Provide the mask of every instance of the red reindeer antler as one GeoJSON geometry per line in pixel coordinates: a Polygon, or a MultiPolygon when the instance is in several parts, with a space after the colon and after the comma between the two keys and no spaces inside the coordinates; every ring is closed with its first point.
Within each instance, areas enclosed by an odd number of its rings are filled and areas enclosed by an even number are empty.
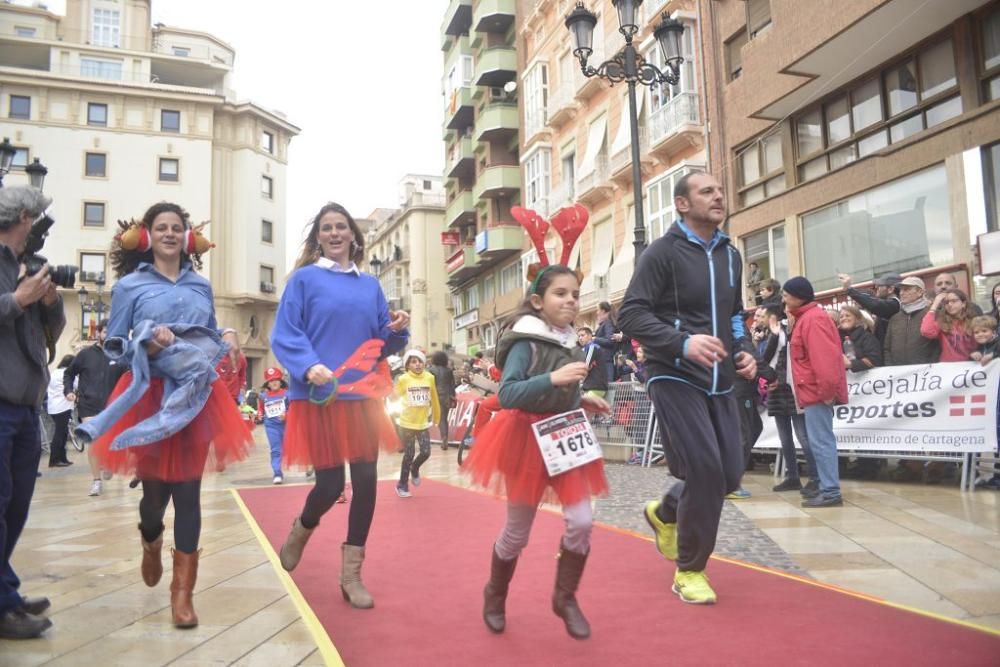
{"type": "Polygon", "coordinates": [[[511,208],[511,213],[527,232],[532,243],[539,255],[539,262],[542,267],[548,266],[549,262],[547,253],[545,249],[545,237],[550,226],[549,222],[544,219],[533,210],[523,208],[523,207],[516,206],[511,208]]]}
{"type": "Polygon", "coordinates": [[[363,373],[370,373],[378,362],[381,351],[385,343],[380,339],[369,339],[360,345],[348,358],[343,364],[334,371],[334,374],[339,380],[347,370],[357,370],[363,373]]]}
{"type": "Polygon", "coordinates": [[[563,242],[560,264],[567,266],[573,249],[589,218],[589,211],[582,204],[576,204],[572,206],[561,208],[553,217],[551,221],[552,226],[563,242]]]}

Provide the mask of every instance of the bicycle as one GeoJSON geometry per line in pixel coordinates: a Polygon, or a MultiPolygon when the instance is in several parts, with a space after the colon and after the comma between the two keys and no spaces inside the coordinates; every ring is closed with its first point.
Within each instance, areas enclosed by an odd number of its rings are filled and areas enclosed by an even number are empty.
{"type": "MultiPolygon", "coordinates": [[[[42,451],[45,453],[50,453],[51,440],[54,434],[55,425],[49,414],[43,410],[40,413],[40,428],[42,444],[42,451]]],[[[74,409],[71,413],[68,425],[68,430],[67,445],[71,446],[78,452],[83,452],[85,448],[84,441],[78,438],[74,432],[79,423],[74,409]]]]}

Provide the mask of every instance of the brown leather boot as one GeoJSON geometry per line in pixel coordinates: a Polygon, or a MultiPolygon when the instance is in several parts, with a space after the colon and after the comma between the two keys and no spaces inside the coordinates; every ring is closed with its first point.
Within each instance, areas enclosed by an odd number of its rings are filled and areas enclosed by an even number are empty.
{"type": "Polygon", "coordinates": [[[344,543],[342,547],[342,569],[340,579],[342,593],[344,600],[349,602],[354,608],[367,609],[374,607],[373,599],[361,580],[361,569],[365,554],[365,548],[344,543]]]}
{"type": "Polygon", "coordinates": [[[178,628],[192,628],[198,625],[198,619],[193,607],[193,591],[196,581],[200,550],[192,553],[184,553],[172,548],[173,562],[173,577],[171,585],[171,604],[173,624],[178,628]]]}
{"type": "Polygon", "coordinates": [[[140,536],[143,553],[141,564],[141,571],[143,580],[146,585],[150,587],[155,587],[162,577],[163,570],[161,554],[163,541],[163,526],[161,523],[160,532],[156,539],[151,542],[147,542],[143,536],[140,523],[139,528],[140,536]]]}
{"type": "Polygon", "coordinates": [[[502,560],[493,547],[491,550],[492,556],[490,574],[490,578],[484,589],[483,619],[488,628],[495,633],[502,633],[505,628],[505,603],[511,581],[518,559],[502,560]]]}
{"type": "Polygon", "coordinates": [[[561,544],[558,559],[557,576],[552,602],[552,607],[555,614],[563,619],[567,631],[573,638],[584,639],[590,637],[590,627],[577,602],[575,596],[586,564],[587,554],[581,554],[568,550],[561,544]]]}
{"type": "Polygon", "coordinates": [[[315,528],[309,529],[304,527],[301,522],[300,517],[296,517],[288,536],[282,546],[279,553],[279,559],[283,568],[287,571],[292,572],[298,564],[301,558],[305,547],[315,528]]]}

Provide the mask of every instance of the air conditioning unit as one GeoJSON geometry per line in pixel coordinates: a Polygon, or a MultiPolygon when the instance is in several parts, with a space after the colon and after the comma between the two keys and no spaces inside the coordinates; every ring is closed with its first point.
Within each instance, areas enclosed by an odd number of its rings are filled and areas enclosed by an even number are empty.
{"type": "Polygon", "coordinates": [[[489,101],[502,101],[506,99],[506,93],[502,87],[489,87],[489,101]]]}

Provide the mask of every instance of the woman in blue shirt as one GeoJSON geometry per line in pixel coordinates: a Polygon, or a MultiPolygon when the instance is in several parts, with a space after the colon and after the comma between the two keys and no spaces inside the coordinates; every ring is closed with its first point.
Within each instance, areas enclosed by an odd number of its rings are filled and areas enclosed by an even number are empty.
{"type": "MultiPolygon", "coordinates": [[[[398,450],[398,438],[380,396],[339,392],[330,403],[319,404],[309,398],[332,391],[325,386],[335,381],[334,369],[339,369],[361,345],[375,338],[384,341],[383,357],[403,349],[408,339],[408,313],[390,310],[377,278],[360,272],[356,263],[363,261],[364,237],[351,215],[339,204],[329,203],[315,216],[301,254],[282,294],[271,339],[272,351],[290,374],[290,400],[283,454],[286,465],[314,466],[316,481],[280,552],[281,565],[290,572],[297,566],[307,542],[322,517],[339,498],[345,486],[345,462],[351,465],[352,494],[346,542],[342,546],[341,590],[345,599],[356,608],[372,608],[373,599],[362,583],[360,573],[365,553],[365,546],[375,507],[377,474],[376,465],[380,446],[388,451],[398,450]]],[[[381,364],[385,382],[379,382],[362,370],[349,369],[336,379],[341,386],[369,378],[373,387],[382,386],[386,395],[390,390],[387,365],[381,364]]]]}
{"type": "MultiPolygon", "coordinates": [[[[93,451],[104,469],[135,475],[142,480],[143,494],[139,504],[143,581],[154,587],[162,576],[163,517],[168,503],[173,500],[175,515],[171,602],[173,621],[177,627],[194,627],[198,621],[191,602],[197,573],[201,522],[200,501],[201,477],[207,466],[220,471],[229,463],[244,458],[253,441],[222,381],[216,378],[204,408],[180,431],[157,442],[112,451],[111,444],[118,434],[160,412],[164,391],[164,380],[154,375],[147,390],[113,427],[94,441],[93,451]]],[[[141,344],[150,360],[176,342],[171,325],[199,325],[213,330],[217,328],[211,284],[194,269],[202,267],[195,232],[191,227],[187,211],[175,204],[160,202],[146,211],[141,223],[116,236],[110,259],[118,280],[113,289],[108,336],[128,340],[131,332],[147,321],[157,325],[150,341],[141,344]]],[[[108,405],[126,390],[132,381],[131,371],[119,379],[108,405]]],[[[127,357],[135,355],[136,342],[128,343],[127,357]]]]}

